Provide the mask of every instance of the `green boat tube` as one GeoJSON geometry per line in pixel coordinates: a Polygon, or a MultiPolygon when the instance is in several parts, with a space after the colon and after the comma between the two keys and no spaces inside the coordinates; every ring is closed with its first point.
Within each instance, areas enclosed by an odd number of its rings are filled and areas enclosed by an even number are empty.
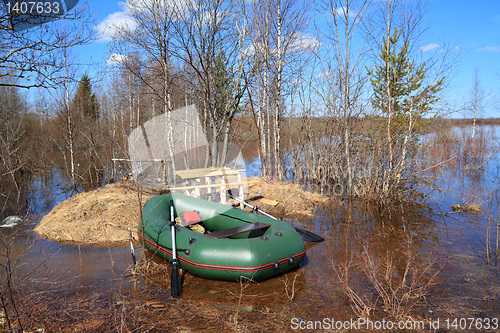
{"type": "Polygon", "coordinates": [[[276,220],[229,206],[191,197],[186,195],[173,193],[152,197],[143,208],[142,220],[139,224],[138,233],[146,248],[169,261],[172,261],[172,243],[170,227],[170,201],[173,200],[175,217],[179,217],[184,212],[197,212],[206,231],[202,234],[187,227],[177,226],[176,233],[177,262],[179,267],[197,276],[209,279],[236,281],[246,278],[256,281],[261,281],[297,268],[305,257],[305,246],[303,240],[291,225],[281,220],[276,220]]]}

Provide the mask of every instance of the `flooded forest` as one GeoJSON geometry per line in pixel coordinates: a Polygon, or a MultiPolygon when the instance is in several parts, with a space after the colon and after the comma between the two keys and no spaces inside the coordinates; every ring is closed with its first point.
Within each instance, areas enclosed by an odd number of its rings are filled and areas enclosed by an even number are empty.
{"type": "MultiPolygon", "coordinates": [[[[418,45],[424,31],[425,10],[420,1],[318,1],[266,0],[262,1],[210,0],[181,1],[127,0],[128,22],[111,26],[108,61],[83,67],[78,58],[79,48],[102,38],[89,6],[83,2],[57,20],[19,31],[5,13],[1,23],[3,40],[0,61],[0,332],[275,332],[332,330],[337,331],[443,331],[453,330],[500,331],[499,293],[500,227],[500,120],[482,117],[486,100],[476,78],[472,80],[470,100],[457,102],[447,93],[461,56],[452,48],[423,54],[418,45]],[[261,178],[270,187],[257,193],[277,200],[273,212],[287,222],[325,237],[321,243],[306,242],[306,257],[300,268],[258,283],[250,281],[230,282],[208,280],[186,273],[182,281],[182,297],[170,298],[170,263],[145,250],[136,238],[124,244],[57,242],[42,238],[33,230],[46,215],[64,200],[118,183],[134,184],[129,158],[129,134],[148,120],[194,104],[210,147],[240,146],[247,177],[261,178]],[[286,205],[287,199],[312,194],[322,199],[286,205]],[[304,192],[292,192],[283,184],[294,184],[304,192]]],[[[141,216],[143,190],[134,187],[132,208],[141,216]]],[[[207,149],[206,167],[218,167],[214,154],[207,149]]]]}

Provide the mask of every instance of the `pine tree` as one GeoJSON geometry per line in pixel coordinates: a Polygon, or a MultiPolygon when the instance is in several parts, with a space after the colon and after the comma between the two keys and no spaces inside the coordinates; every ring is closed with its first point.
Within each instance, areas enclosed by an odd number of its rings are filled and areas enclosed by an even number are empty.
{"type": "Polygon", "coordinates": [[[91,84],[90,79],[87,74],[84,74],[81,79],[75,95],[72,102],[72,107],[75,112],[86,119],[94,120],[94,121],[98,120],[99,116],[99,107],[96,96],[92,92],[92,88],[91,84]]]}
{"type": "Polygon", "coordinates": [[[395,28],[393,34],[390,38],[384,37],[383,43],[380,44],[380,64],[376,65],[374,70],[368,70],[369,75],[373,77],[370,79],[374,92],[372,100],[372,105],[375,109],[380,111],[387,119],[391,119],[392,123],[390,127],[391,137],[397,136],[401,136],[401,131],[407,128],[410,114],[417,125],[422,121],[422,117],[428,114],[433,107],[434,103],[438,101],[437,93],[442,89],[444,77],[440,78],[435,84],[424,85],[427,72],[427,65],[425,62],[417,67],[414,60],[410,60],[409,49],[410,43],[406,40],[401,46],[399,42],[401,31],[395,28]]]}
{"type": "MultiPolygon", "coordinates": [[[[372,106],[384,116],[385,124],[380,131],[381,139],[385,137],[387,151],[386,158],[381,165],[383,178],[379,184],[379,193],[384,197],[394,196],[402,181],[412,165],[410,161],[411,155],[418,147],[418,140],[427,121],[425,117],[439,99],[437,95],[443,85],[444,77],[431,84],[425,84],[428,67],[425,62],[418,66],[410,58],[410,41],[406,40],[400,43],[401,31],[394,28],[392,35],[387,34],[380,45],[379,63],[373,69],[368,71],[373,89],[372,106]]],[[[413,181],[407,177],[407,181],[413,181]]]]}

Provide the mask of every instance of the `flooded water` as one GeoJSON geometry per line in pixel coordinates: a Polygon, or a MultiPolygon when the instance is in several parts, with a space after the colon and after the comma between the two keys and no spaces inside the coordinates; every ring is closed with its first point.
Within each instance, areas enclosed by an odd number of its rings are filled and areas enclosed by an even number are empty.
{"type": "MultiPolygon", "coordinates": [[[[12,254],[12,259],[17,266],[15,273],[21,277],[29,277],[29,282],[45,284],[61,284],[73,288],[77,288],[94,286],[102,290],[117,287],[122,280],[126,270],[132,263],[130,248],[110,247],[102,247],[82,246],[67,244],[62,244],[42,239],[30,230],[25,230],[21,227],[0,229],[4,240],[13,240],[2,244],[8,246],[12,254]],[[21,259],[21,263],[15,261],[21,259]]],[[[137,246],[136,251],[141,255],[141,248],[137,246]]]]}
{"type": "MultiPolygon", "coordinates": [[[[294,317],[306,321],[333,317],[346,320],[360,315],[363,310],[353,308],[352,300],[346,290],[351,289],[374,318],[383,318],[395,308],[383,308],[381,300],[381,290],[394,291],[395,297],[414,297],[410,312],[413,318],[493,318],[499,315],[500,291],[497,250],[499,206],[500,157],[498,153],[486,155],[480,164],[443,169],[438,173],[432,170],[427,174],[439,184],[439,190],[428,189],[430,198],[427,205],[405,205],[394,207],[380,207],[358,202],[342,201],[334,196],[327,205],[317,207],[313,219],[294,219],[289,222],[323,236],[326,242],[307,244],[307,259],[302,269],[264,282],[243,287],[237,283],[209,281],[186,274],[183,283],[183,299],[202,307],[223,309],[219,311],[255,313],[255,308],[259,307],[259,313],[274,313],[286,328],[294,317]],[[482,206],[482,213],[470,214],[452,210],[452,205],[474,204],[482,206]]],[[[27,290],[51,291],[53,296],[60,292],[76,291],[90,293],[103,292],[110,299],[109,292],[138,294],[137,284],[150,286],[154,283],[159,289],[149,296],[151,301],[169,302],[168,280],[150,280],[129,275],[132,261],[129,247],[95,247],[60,244],[41,239],[31,231],[31,227],[22,226],[13,228],[0,228],[2,246],[10,252],[1,258],[10,258],[21,287],[27,290]]],[[[28,219],[33,225],[55,205],[71,195],[63,190],[64,177],[56,173],[50,180],[37,178],[32,181],[32,190],[27,196],[30,209],[28,219]]],[[[500,127],[485,128],[485,135],[500,137],[500,127]]],[[[256,158],[248,160],[249,170],[255,170],[256,158]]],[[[100,299],[101,303],[117,304],[120,302],[100,299]]],[[[140,245],[134,249],[138,257],[142,255],[140,245]]],[[[5,268],[0,276],[5,280],[5,268]]],[[[259,317],[272,321],[274,317],[259,317]]]]}
{"type": "MultiPolygon", "coordinates": [[[[0,227],[0,278],[2,282],[0,291],[13,318],[14,308],[12,304],[17,303],[27,324],[31,321],[29,313],[34,309],[38,310],[39,320],[50,320],[57,324],[53,314],[45,315],[51,309],[56,309],[72,299],[82,300],[89,297],[114,290],[127,291],[133,289],[134,281],[129,278],[128,269],[132,262],[130,248],[81,246],[57,243],[40,238],[33,230],[43,216],[59,203],[73,195],[68,189],[68,181],[60,170],[55,169],[47,175],[37,175],[30,179],[28,189],[22,196],[21,205],[15,210],[5,211],[2,220],[6,215],[17,214],[24,218],[20,224],[11,228],[0,227]],[[7,295],[13,295],[13,300],[7,301],[7,295]]],[[[136,247],[136,254],[142,255],[142,247],[136,247]]]]}

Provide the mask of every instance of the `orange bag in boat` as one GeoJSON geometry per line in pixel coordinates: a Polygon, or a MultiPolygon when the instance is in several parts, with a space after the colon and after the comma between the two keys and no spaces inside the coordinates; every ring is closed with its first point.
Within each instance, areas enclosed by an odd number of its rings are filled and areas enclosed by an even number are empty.
{"type": "Polygon", "coordinates": [[[199,223],[202,221],[197,211],[193,211],[189,212],[184,212],[180,215],[181,221],[181,225],[185,227],[190,225],[199,223]]]}

